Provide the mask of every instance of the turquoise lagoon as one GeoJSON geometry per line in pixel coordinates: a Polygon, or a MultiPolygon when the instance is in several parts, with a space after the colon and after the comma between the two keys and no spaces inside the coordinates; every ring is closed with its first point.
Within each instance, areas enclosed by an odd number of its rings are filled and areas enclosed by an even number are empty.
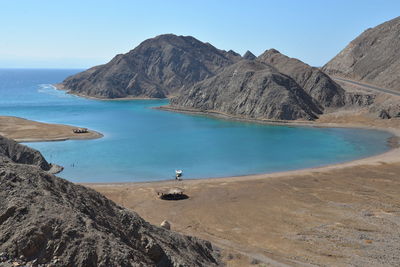
{"type": "Polygon", "coordinates": [[[386,140],[392,135],[386,132],[358,129],[276,126],[216,119],[203,116],[182,114],[151,109],[169,102],[164,100],[103,101],[80,98],[54,89],[51,85],[81,70],[44,70],[2,69],[0,73],[0,114],[20,117],[44,122],[70,124],[89,128],[104,133],[104,138],[93,140],[75,140],[59,142],[47,142],[29,143],[28,145],[41,151],[49,161],[64,166],[65,170],[59,176],[75,182],[128,182],[173,179],[175,169],[184,169],[184,178],[219,177],[284,171],[325,165],[353,160],[381,153],[389,150],[386,140]]]}

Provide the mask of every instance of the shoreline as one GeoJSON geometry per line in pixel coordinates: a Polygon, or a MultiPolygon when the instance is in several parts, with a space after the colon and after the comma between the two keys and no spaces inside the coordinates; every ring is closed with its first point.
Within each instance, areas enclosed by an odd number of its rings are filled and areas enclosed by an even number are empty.
{"type": "MultiPolygon", "coordinates": [[[[338,128],[361,129],[387,132],[393,135],[397,141],[397,147],[390,147],[388,151],[376,155],[368,156],[358,159],[338,163],[328,164],[323,166],[303,168],[294,170],[255,174],[239,175],[216,177],[202,177],[186,179],[183,181],[191,183],[209,182],[246,181],[257,180],[292,175],[296,176],[311,173],[324,172],[367,164],[380,164],[383,160],[386,163],[400,162],[400,129],[367,125],[363,124],[351,123],[320,122],[316,121],[286,121],[282,120],[252,119],[231,115],[216,111],[201,111],[193,109],[178,108],[167,105],[152,108],[164,111],[203,116],[220,119],[249,123],[253,123],[282,126],[322,128],[338,128]]],[[[168,184],[176,181],[164,180],[155,180],[157,181],[109,183],[110,182],[101,183],[81,183],[84,185],[109,186],[120,186],[132,184],[168,184]]],[[[104,99],[77,94],[66,92],[78,96],[94,100],[113,101],[136,100],[159,100],[152,98],[130,98],[104,99]]],[[[60,84],[56,84],[54,89],[67,91],[61,88],[60,84]]]]}
{"type": "Polygon", "coordinates": [[[140,100],[164,100],[169,98],[160,98],[140,97],[133,97],[113,98],[103,98],[85,95],[86,94],[82,94],[71,92],[71,90],[64,89],[62,85],[60,84],[50,84],[57,90],[58,90],[66,92],[66,93],[74,96],[81,97],[86,99],[104,101],[121,101],[140,100]]]}
{"type": "MultiPolygon", "coordinates": [[[[400,137],[400,129],[367,125],[354,123],[336,123],[326,122],[322,123],[317,121],[287,121],[279,120],[257,119],[251,119],[227,114],[215,111],[208,111],[206,112],[193,109],[188,109],[172,107],[168,105],[152,108],[165,111],[196,115],[248,123],[254,123],[271,125],[284,126],[322,128],[349,128],[382,131],[392,134],[398,141],[400,137]]],[[[363,164],[375,164],[379,162],[383,159],[398,157],[400,162],[400,147],[391,147],[388,151],[379,154],[339,163],[335,163],[317,167],[312,167],[286,171],[282,171],[266,173],[241,175],[214,177],[202,177],[185,179],[186,182],[193,181],[227,180],[239,181],[246,180],[263,179],[269,177],[278,177],[288,175],[327,171],[363,164]]],[[[67,93],[92,100],[113,101],[136,100],[161,100],[152,98],[130,98],[104,99],[71,93],[68,90],[67,93]]],[[[102,183],[83,183],[81,184],[94,185],[124,185],[128,184],[167,183],[171,181],[167,180],[157,180],[155,181],[140,182],[102,183]]],[[[57,90],[67,91],[59,84],[54,84],[53,87],[57,90]]],[[[63,141],[69,139],[59,139],[45,140],[48,141],[63,141]]],[[[37,140],[29,139],[23,142],[34,142],[37,140]]]]}
{"type": "MultiPolygon", "coordinates": [[[[221,248],[223,260],[229,266],[247,266],[254,260],[279,266],[302,266],[307,264],[328,266],[353,262],[361,266],[377,266],[376,256],[390,257],[398,246],[397,239],[392,236],[393,231],[398,231],[398,224],[393,223],[400,217],[399,201],[400,179],[400,147],[395,147],[386,152],[361,159],[319,167],[280,172],[230,177],[174,180],[139,182],[105,183],[77,183],[93,189],[122,206],[136,212],[151,224],[158,225],[165,220],[170,222],[174,231],[208,240],[221,248]],[[189,198],[185,200],[175,201],[167,201],[157,198],[157,192],[175,187],[180,187],[189,198]],[[382,252],[381,247],[393,248],[382,252]]],[[[400,128],[368,127],[363,128],[386,130],[394,135],[399,146],[400,128]]]]}
{"type": "Polygon", "coordinates": [[[376,155],[350,161],[340,163],[336,163],[318,167],[311,167],[286,171],[280,171],[268,173],[241,175],[217,177],[193,178],[183,179],[178,182],[172,179],[170,180],[143,181],[137,182],[106,182],[102,183],[94,182],[76,183],[79,184],[89,186],[116,186],[139,185],[153,185],[168,186],[172,184],[176,185],[182,182],[182,185],[187,184],[213,183],[228,182],[246,182],[268,179],[273,179],[290,175],[292,177],[310,174],[329,172],[333,170],[337,170],[364,165],[376,165],[400,162],[400,148],[394,148],[386,152],[376,155]],[[393,157],[399,157],[396,159],[393,157]]]}
{"type": "Polygon", "coordinates": [[[89,140],[102,138],[104,136],[102,133],[89,129],[87,133],[74,133],[73,130],[80,127],[62,124],[40,122],[18,117],[14,116],[0,116],[0,134],[6,137],[14,140],[19,143],[24,142],[28,143],[33,142],[52,142],[72,140],[89,140]]]}
{"type": "MultiPolygon", "coordinates": [[[[204,182],[211,183],[230,182],[255,181],[265,179],[277,178],[289,175],[294,176],[299,176],[314,173],[329,172],[329,171],[364,165],[378,165],[384,163],[386,164],[400,162],[400,129],[392,128],[388,128],[372,127],[357,125],[350,127],[346,125],[337,125],[333,124],[333,126],[324,123],[314,127],[329,128],[350,128],[382,131],[390,133],[397,139],[397,145],[389,146],[389,150],[382,153],[353,160],[316,167],[310,167],[286,171],[281,171],[266,173],[255,174],[239,175],[216,177],[202,177],[186,179],[181,180],[186,183],[197,184],[204,182]]],[[[132,184],[170,185],[172,183],[176,183],[176,180],[170,180],[143,181],[137,182],[113,182],[95,183],[97,182],[89,183],[77,183],[82,185],[105,186],[124,186],[132,184]]],[[[315,125],[293,125],[296,126],[307,126],[311,127],[315,125]]]]}
{"type": "Polygon", "coordinates": [[[394,138],[387,143],[392,148],[383,153],[345,162],[310,168],[279,172],[227,177],[174,180],[112,183],[79,183],[95,190],[123,207],[133,210],[151,224],[158,225],[165,220],[170,222],[174,231],[208,240],[221,248],[223,261],[229,266],[249,266],[253,262],[268,263],[274,266],[325,266],[353,264],[361,266],[374,266],[383,263],[379,259],[391,259],[398,249],[398,239],[392,234],[398,232],[400,211],[399,205],[400,179],[400,119],[380,120],[350,110],[340,113],[333,113],[322,116],[316,122],[302,121],[291,122],[251,120],[201,112],[182,112],[245,122],[299,127],[355,128],[389,132],[394,138]],[[157,191],[178,187],[183,189],[188,198],[180,201],[167,201],[157,198],[157,191]]]}

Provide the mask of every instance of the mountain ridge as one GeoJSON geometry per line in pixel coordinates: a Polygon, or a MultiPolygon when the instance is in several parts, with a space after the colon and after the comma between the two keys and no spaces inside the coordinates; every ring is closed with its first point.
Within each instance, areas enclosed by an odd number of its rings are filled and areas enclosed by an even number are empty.
{"type": "Polygon", "coordinates": [[[292,120],[300,119],[309,120],[316,119],[322,111],[312,102],[312,100],[294,80],[288,76],[280,73],[270,66],[261,62],[250,60],[242,60],[228,67],[218,74],[203,81],[199,82],[184,92],[179,96],[172,98],[170,102],[173,108],[194,109],[205,112],[214,111],[236,116],[246,117],[254,119],[269,119],[292,120]]]}
{"type": "Polygon", "coordinates": [[[353,40],[341,51],[321,68],[330,75],[351,79],[358,81],[373,84],[385,88],[400,91],[400,76],[397,74],[400,73],[400,16],[374,27],[366,30],[353,40]]]}

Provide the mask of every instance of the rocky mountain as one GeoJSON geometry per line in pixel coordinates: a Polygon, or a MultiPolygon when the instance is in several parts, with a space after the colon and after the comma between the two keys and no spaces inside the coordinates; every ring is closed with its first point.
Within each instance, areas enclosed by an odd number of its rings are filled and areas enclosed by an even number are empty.
{"type": "Polygon", "coordinates": [[[57,165],[48,163],[45,159],[40,152],[27,146],[20,144],[11,139],[6,138],[0,135],[0,157],[7,159],[15,163],[28,164],[37,166],[43,170],[53,173],[56,173],[62,170],[62,167],[57,165]]]}
{"type": "Polygon", "coordinates": [[[373,84],[382,87],[394,90],[400,91],[400,16],[373,28],[368,29],[355,39],[348,44],[345,48],[321,69],[331,75],[342,77],[373,84]]]}
{"type": "Polygon", "coordinates": [[[135,212],[122,208],[95,191],[59,178],[44,171],[39,166],[16,163],[3,154],[0,158],[0,266],[37,266],[41,264],[48,266],[151,266],[214,266],[219,264],[218,255],[210,243],[193,237],[184,236],[169,230],[151,225],[145,221],[135,212]]]}
{"type": "Polygon", "coordinates": [[[313,99],[316,105],[318,105],[323,108],[328,107],[341,107],[345,105],[345,92],[342,87],[335,82],[326,74],[317,68],[312,67],[297,59],[288,57],[282,54],[278,51],[274,49],[271,49],[266,51],[257,58],[257,60],[272,66],[280,72],[289,76],[295,80],[313,99]]]}
{"type": "Polygon", "coordinates": [[[256,57],[252,52],[248,50],[243,56],[243,58],[248,60],[252,60],[256,59],[256,57]]]}
{"type": "Polygon", "coordinates": [[[292,120],[300,119],[307,120],[315,119],[323,111],[314,103],[312,98],[290,77],[279,72],[274,68],[264,63],[252,60],[243,60],[228,67],[217,75],[196,84],[181,94],[181,95],[171,99],[171,106],[176,109],[192,109],[207,112],[215,112],[240,117],[256,119],[269,119],[292,120]]]}
{"type": "Polygon", "coordinates": [[[58,87],[79,95],[106,98],[140,97],[149,98],[164,98],[178,93],[183,87],[188,86],[214,75],[223,68],[240,60],[242,56],[232,51],[227,51],[220,50],[208,43],[204,43],[190,36],[177,36],[170,33],[146,40],[128,53],[115,56],[109,63],[95,67],[67,78],[58,87]]]}
{"type": "Polygon", "coordinates": [[[218,49],[207,43],[203,43],[190,36],[178,36],[167,33],[145,41],[131,51],[123,55],[118,55],[107,64],[95,67],[66,79],[59,87],[66,89],[75,94],[103,98],[140,97],[151,98],[172,98],[171,106],[176,109],[194,109],[224,113],[234,116],[263,119],[278,119],[289,120],[300,119],[309,120],[314,119],[324,112],[350,106],[370,106],[374,101],[372,96],[346,92],[343,88],[319,68],[312,67],[297,59],[288,57],[273,49],[268,50],[258,57],[248,51],[242,57],[231,50],[227,52],[218,49]],[[248,61],[258,61],[252,65],[248,61]],[[271,81],[264,84],[264,80],[271,81]],[[279,83],[284,80],[283,84],[279,83]]]}

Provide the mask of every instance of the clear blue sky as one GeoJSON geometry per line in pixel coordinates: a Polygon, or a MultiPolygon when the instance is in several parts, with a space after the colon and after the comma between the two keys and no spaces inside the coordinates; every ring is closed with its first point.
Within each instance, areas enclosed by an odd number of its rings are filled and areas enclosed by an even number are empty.
{"type": "Polygon", "coordinates": [[[92,0],[32,0],[0,1],[0,67],[83,68],[108,62],[115,54],[124,53],[132,49],[145,39],[164,33],[174,33],[180,35],[191,35],[205,42],[209,42],[218,48],[227,50],[232,49],[240,53],[250,50],[257,55],[270,48],[275,48],[292,57],[296,57],[314,66],[322,65],[335,55],[350,41],[364,30],[400,15],[400,0],[220,0],[182,1],[168,0],[152,1],[116,0],[112,1],[92,0]]]}

